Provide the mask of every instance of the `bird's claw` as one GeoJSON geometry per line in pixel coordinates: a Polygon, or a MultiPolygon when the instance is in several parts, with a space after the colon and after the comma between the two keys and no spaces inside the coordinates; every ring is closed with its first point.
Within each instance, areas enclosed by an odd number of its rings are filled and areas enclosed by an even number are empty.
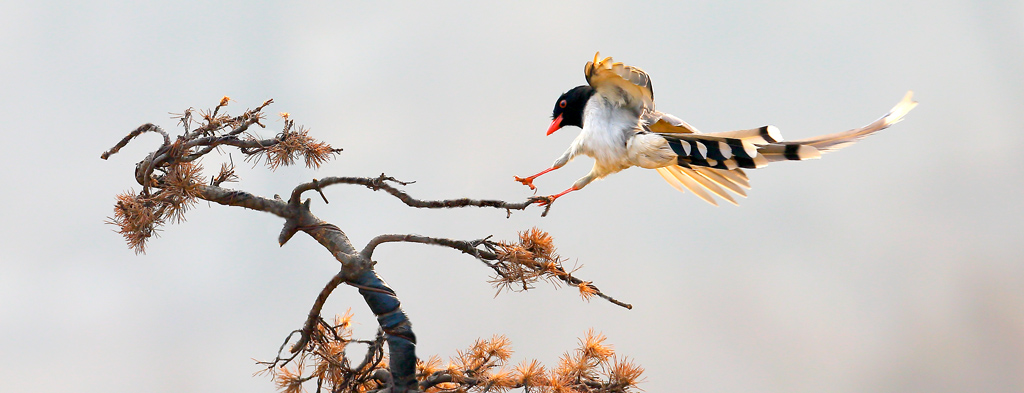
{"type": "Polygon", "coordinates": [[[555,198],[551,196],[535,196],[528,199],[531,203],[536,203],[540,206],[545,206],[549,205],[554,202],[555,198]]]}
{"type": "Polygon", "coordinates": [[[536,188],[533,184],[534,177],[521,178],[517,176],[514,176],[515,181],[522,183],[522,184],[527,186],[532,190],[536,190],[536,188]]]}

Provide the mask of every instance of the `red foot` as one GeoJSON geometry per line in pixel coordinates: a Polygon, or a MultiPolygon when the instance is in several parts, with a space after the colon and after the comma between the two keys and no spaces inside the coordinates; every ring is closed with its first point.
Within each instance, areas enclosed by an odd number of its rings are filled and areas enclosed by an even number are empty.
{"type": "Polygon", "coordinates": [[[527,186],[532,190],[536,190],[536,188],[533,184],[533,180],[535,179],[535,176],[525,178],[521,178],[515,175],[514,179],[522,184],[527,186]]]}

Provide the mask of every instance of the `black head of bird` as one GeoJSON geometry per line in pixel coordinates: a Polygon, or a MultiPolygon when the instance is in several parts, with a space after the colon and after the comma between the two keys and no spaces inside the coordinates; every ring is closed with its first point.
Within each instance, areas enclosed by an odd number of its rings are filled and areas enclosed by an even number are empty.
{"type": "Polygon", "coordinates": [[[581,85],[576,87],[561,95],[556,102],[552,114],[552,122],[547,132],[548,136],[563,127],[568,126],[572,126],[583,127],[583,120],[584,108],[588,100],[594,95],[595,91],[591,86],[585,85],[581,85]]]}

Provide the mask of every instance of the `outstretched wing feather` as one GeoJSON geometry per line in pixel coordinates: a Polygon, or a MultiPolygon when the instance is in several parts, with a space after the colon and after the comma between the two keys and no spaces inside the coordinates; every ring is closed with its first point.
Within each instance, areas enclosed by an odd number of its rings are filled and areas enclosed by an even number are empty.
{"type": "Polygon", "coordinates": [[[610,56],[599,60],[599,53],[596,53],[593,61],[587,63],[585,67],[585,76],[588,83],[599,93],[611,99],[621,99],[620,105],[632,107],[642,112],[646,112],[655,110],[654,102],[653,89],[649,75],[639,68],[613,62],[610,56]]]}

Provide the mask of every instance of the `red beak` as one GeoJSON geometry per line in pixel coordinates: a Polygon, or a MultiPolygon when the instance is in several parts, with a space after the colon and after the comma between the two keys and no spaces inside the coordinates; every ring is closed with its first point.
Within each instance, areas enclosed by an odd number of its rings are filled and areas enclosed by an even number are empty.
{"type": "Polygon", "coordinates": [[[563,119],[562,115],[560,113],[552,122],[547,131],[546,135],[550,135],[561,128],[561,123],[563,119]]]}

